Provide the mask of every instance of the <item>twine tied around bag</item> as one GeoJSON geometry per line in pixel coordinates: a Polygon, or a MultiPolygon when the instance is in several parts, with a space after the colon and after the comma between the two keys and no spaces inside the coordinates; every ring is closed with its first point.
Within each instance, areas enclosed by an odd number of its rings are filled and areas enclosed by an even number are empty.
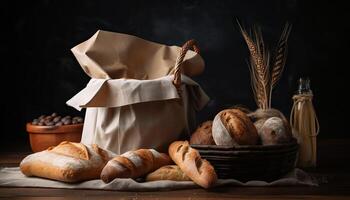
{"type": "Polygon", "coordinates": [[[303,167],[307,167],[316,166],[316,137],[319,133],[320,126],[318,121],[314,107],[312,103],[313,95],[312,93],[308,94],[298,94],[293,96],[293,101],[294,101],[290,117],[290,123],[294,130],[295,130],[294,135],[298,140],[300,145],[299,158],[298,162],[298,166],[303,167]]]}

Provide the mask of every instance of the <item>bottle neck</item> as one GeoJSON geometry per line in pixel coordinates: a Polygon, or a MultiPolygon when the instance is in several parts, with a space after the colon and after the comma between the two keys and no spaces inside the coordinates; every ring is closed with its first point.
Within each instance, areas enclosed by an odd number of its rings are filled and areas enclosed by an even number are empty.
{"type": "Polygon", "coordinates": [[[307,78],[300,78],[298,82],[299,82],[298,90],[297,93],[300,94],[312,94],[312,90],[310,88],[310,80],[307,78]]]}

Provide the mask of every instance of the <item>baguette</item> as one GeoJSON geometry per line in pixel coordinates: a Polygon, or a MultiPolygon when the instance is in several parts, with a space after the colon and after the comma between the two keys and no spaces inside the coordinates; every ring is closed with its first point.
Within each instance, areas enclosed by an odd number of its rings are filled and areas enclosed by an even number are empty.
{"type": "Polygon", "coordinates": [[[29,155],[22,160],[20,164],[20,169],[23,174],[27,176],[34,176],[56,180],[66,182],[76,182],[94,179],[98,179],[103,168],[110,158],[116,155],[100,148],[95,144],[86,147],[84,144],[64,141],[55,147],[51,147],[43,151],[29,155]]]}
{"type": "Polygon", "coordinates": [[[103,169],[101,174],[101,178],[106,184],[116,178],[137,178],[145,175],[150,172],[154,171],[162,166],[171,164],[171,160],[165,153],[160,153],[153,149],[141,149],[134,151],[129,151],[121,155],[115,157],[109,161],[103,169]]]}
{"type": "Polygon", "coordinates": [[[215,171],[212,165],[205,159],[201,159],[200,155],[198,151],[190,147],[188,141],[174,141],[169,147],[169,154],[172,160],[179,166],[181,170],[197,184],[204,188],[210,188],[217,180],[217,176],[215,171]]]}
{"type": "Polygon", "coordinates": [[[191,179],[176,165],[166,165],[147,175],[146,180],[147,181],[170,180],[177,181],[191,181],[191,179]]]}

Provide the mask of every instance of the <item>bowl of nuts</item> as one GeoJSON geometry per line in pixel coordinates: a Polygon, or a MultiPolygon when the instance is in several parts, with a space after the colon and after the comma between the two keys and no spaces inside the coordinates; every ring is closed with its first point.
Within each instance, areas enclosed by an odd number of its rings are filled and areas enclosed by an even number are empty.
{"type": "Polygon", "coordinates": [[[43,115],[26,124],[26,129],[29,135],[30,143],[32,151],[35,152],[43,151],[49,147],[57,145],[63,141],[80,142],[83,128],[83,117],[72,117],[68,115],[63,117],[55,113],[50,114],[52,115],[43,115]]]}

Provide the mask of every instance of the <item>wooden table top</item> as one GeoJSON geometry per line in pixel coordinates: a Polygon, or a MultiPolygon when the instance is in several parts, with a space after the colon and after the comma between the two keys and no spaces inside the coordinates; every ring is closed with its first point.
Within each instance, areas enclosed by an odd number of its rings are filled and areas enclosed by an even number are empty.
{"type": "MultiPolygon", "coordinates": [[[[276,200],[281,199],[350,199],[350,139],[328,139],[319,141],[318,150],[318,167],[313,169],[307,169],[308,172],[317,177],[320,182],[320,187],[303,187],[299,186],[285,187],[242,187],[232,186],[217,188],[211,190],[195,189],[171,191],[149,192],[123,192],[111,191],[91,190],[32,188],[16,188],[0,187],[0,199],[29,199],[34,200],[39,199],[43,200],[50,199],[101,199],[105,200],[112,199],[272,199],[276,200]]],[[[18,166],[18,164],[25,155],[29,154],[29,152],[15,152],[0,152],[0,167],[12,166],[18,166]]]]}

